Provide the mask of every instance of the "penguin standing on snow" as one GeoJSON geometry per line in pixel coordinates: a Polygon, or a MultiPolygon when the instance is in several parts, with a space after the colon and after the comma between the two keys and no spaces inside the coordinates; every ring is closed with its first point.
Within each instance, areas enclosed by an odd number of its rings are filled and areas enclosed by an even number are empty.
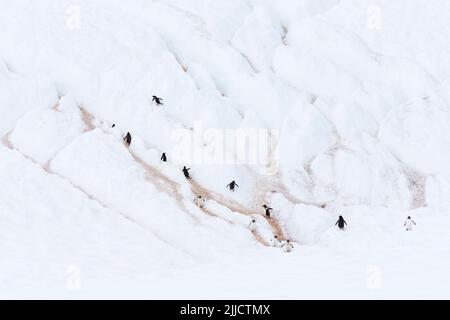
{"type": "Polygon", "coordinates": [[[263,206],[263,207],[265,210],[265,214],[268,219],[272,218],[271,217],[271,211],[273,211],[273,208],[271,208],[266,205],[263,206]]]}
{"type": "Polygon", "coordinates": [[[186,168],[186,166],[184,166],[182,170],[183,173],[186,178],[187,179],[191,179],[189,172],[190,168],[186,168]]]}
{"type": "Polygon", "coordinates": [[[115,128],[116,125],[114,124],[112,124],[111,128],[115,128]]]}
{"type": "Polygon", "coordinates": [[[235,188],[235,187],[239,187],[235,181],[232,181],[231,183],[227,185],[227,189],[228,188],[232,191],[234,192],[235,188]]]}
{"type": "Polygon", "coordinates": [[[286,240],[286,241],[282,246],[282,247],[286,253],[287,253],[291,252],[294,248],[294,247],[290,240],[286,240]]]}
{"type": "Polygon", "coordinates": [[[252,220],[248,226],[248,227],[251,232],[255,232],[257,227],[256,222],[255,218],[254,220],[253,218],[252,220]]]}
{"type": "Polygon", "coordinates": [[[164,99],[160,98],[156,97],[158,96],[153,95],[152,97],[152,101],[153,101],[158,105],[163,105],[162,100],[164,99]]]}
{"type": "Polygon", "coordinates": [[[202,209],[204,208],[205,204],[205,200],[201,195],[197,197],[194,201],[197,206],[202,209]]]}
{"type": "Polygon", "coordinates": [[[167,158],[166,153],[162,153],[161,160],[163,162],[167,162],[167,158]]]}
{"type": "Polygon", "coordinates": [[[280,248],[281,246],[281,242],[278,237],[277,235],[274,235],[273,239],[272,237],[270,241],[272,247],[280,248]]]}
{"type": "Polygon", "coordinates": [[[405,220],[404,226],[406,227],[406,231],[412,231],[413,227],[413,225],[417,225],[416,224],[413,219],[409,216],[408,215],[406,222],[405,220]]]}
{"type": "Polygon", "coordinates": [[[132,138],[130,132],[128,132],[124,139],[124,140],[129,147],[131,144],[132,138]]]}
{"type": "Polygon", "coordinates": [[[347,224],[343,217],[341,216],[339,216],[339,218],[337,222],[334,224],[339,226],[338,227],[342,230],[344,230],[346,225],[347,225],[347,224]]]}

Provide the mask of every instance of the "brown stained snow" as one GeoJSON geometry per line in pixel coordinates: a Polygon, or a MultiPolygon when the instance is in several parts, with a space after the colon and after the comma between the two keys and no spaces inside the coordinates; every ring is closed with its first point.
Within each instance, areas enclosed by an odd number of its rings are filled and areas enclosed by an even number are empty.
{"type": "MultiPolygon", "coordinates": [[[[223,196],[212,191],[204,187],[197,182],[191,179],[190,183],[191,183],[192,190],[196,195],[201,195],[205,198],[213,200],[232,211],[246,216],[252,217],[256,212],[243,206],[235,201],[227,199],[223,196]]],[[[271,221],[269,221],[272,227],[274,233],[283,236],[283,233],[281,229],[278,224],[271,221]]],[[[256,240],[266,246],[268,245],[267,243],[258,232],[253,232],[256,240]]]]}
{"type": "MultiPolygon", "coordinates": [[[[169,178],[152,166],[148,164],[142,159],[132,152],[130,151],[131,154],[137,163],[139,163],[144,169],[150,182],[152,182],[159,191],[168,194],[173,198],[175,198],[181,210],[188,213],[196,222],[199,222],[198,218],[189,213],[189,211],[183,203],[183,198],[179,190],[179,184],[169,178]]],[[[254,213],[235,203],[227,201],[222,197],[217,197],[217,195],[201,186],[197,183],[191,180],[192,191],[196,196],[201,195],[209,199],[214,200],[220,204],[235,212],[241,213],[250,216],[254,213]]],[[[206,214],[223,220],[232,224],[234,223],[217,215],[205,208],[199,208],[206,214]]],[[[266,246],[268,245],[259,233],[255,232],[253,235],[257,241],[266,246]]]]}
{"type": "Polygon", "coordinates": [[[80,106],[81,117],[85,125],[86,129],[85,131],[91,131],[95,129],[94,121],[95,117],[91,114],[83,107],[80,106]]]}
{"type": "Polygon", "coordinates": [[[197,223],[200,223],[199,219],[195,216],[191,214],[184,204],[183,197],[179,189],[179,185],[174,181],[169,178],[152,166],[148,164],[142,159],[130,150],[129,151],[133,158],[144,170],[146,174],[146,179],[154,185],[157,189],[160,192],[168,194],[170,197],[175,199],[179,207],[183,212],[187,212],[192,219],[197,223]]]}
{"type": "MultiPolygon", "coordinates": [[[[143,168],[146,175],[146,180],[152,183],[156,188],[159,191],[167,194],[171,197],[176,199],[177,203],[181,210],[188,213],[194,221],[198,223],[198,218],[190,214],[186,208],[183,202],[183,198],[178,188],[178,184],[173,181],[169,178],[164,175],[154,167],[148,164],[142,159],[130,150],[129,146],[125,144],[128,150],[135,161],[143,168]]],[[[91,131],[95,129],[94,121],[95,117],[84,108],[80,107],[81,112],[83,121],[87,130],[85,131],[91,131]]]]}
{"type": "Polygon", "coordinates": [[[59,104],[56,104],[55,106],[51,108],[52,110],[56,112],[60,112],[59,108],[59,104]]]}
{"type": "Polygon", "coordinates": [[[12,150],[14,149],[14,147],[10,140],[10,138],[11,132],[7,133],[2,139],[3,146],[4,145],[8,148],[12,150]]]}

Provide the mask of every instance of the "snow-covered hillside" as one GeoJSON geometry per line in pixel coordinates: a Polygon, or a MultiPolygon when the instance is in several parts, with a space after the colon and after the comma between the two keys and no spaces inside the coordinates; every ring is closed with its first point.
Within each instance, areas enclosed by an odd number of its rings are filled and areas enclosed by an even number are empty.
{"type": "Polygon", "coordinates": [[[449,257],[450,195],[450,4],[447,0],[159,0],[59,0],[0,0],[0,297],[223,298],[405,298],[450,297],[449,257]],[[295,243],[291,254],[271,246],[272,235],[295,243]],[[334,226],[339,214],[344,216],[349,226],[343,233],[334,226]],[[404,230],[403,223],[408,215],[418,224],[411,233],[404,230]],[[192,203],[198,195],[207,199],[204,209],[192,203]],[[264,216],[264,204],[274,208],[271,219],[264,216]],[[233,193],[225,187],[234,179],[239,186],[233,193]],[[133,139],[129,148],[122,140],[129,131],[133,139]],[[182,167],[189,167],[192,180],[184,179],[182,167]],[[247,226],[254,218],[258,229],[252,233],[247,226]],[[163,99],[163,106],[152,101],[154,95],[163,99]],[[168,155],[168,163],[160,160],[162,152],[168,155]]]}

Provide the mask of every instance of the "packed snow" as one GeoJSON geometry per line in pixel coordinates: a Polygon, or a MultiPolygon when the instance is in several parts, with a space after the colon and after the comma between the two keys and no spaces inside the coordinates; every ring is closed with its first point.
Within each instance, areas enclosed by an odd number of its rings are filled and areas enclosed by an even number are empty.
{"type": "Polygon", "coordinates": [[[296,299],[301,298],[450,298],[450,237],[450,58],[450,3],[445,0],[340,0],[159,0],[71,0],[51,1],[1,0],[0,9],[0,298],[296,299]],[[274,235],[293,242],[292,253],[272,245],[274,235]],[[334,224],[342,214],[348,224],[343,231],[334,224]],[[197,207],[194,201],[199,195],[206,199],[204,207],[197,207]],[[270,217],[265,216],[264,204],[275,209],[270,217]],[[128,131],[133,136],[129,147],[123,140],[128,131]],[[183,177],[182,167],[190,168],[190,180],[183,177]],[[238,185],[233,192],[226,187],[234,179],[238,185]],[[161,106],[154,102],[153,96],[163,98],[161,106]],[[415,223],[404,225],[409,215],[415,223]],[[167,163],[159,158],[166,152],[167,163]]]}

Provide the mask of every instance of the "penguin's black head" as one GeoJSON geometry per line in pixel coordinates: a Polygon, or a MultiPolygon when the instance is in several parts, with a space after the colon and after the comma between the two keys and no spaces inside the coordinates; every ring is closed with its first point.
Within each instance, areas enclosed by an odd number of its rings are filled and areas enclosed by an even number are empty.
{"type": "Polygon", "coordinates": [[[279,237],[276,235],[273,237],[276,239],[279,237]]]}
{"type": "Polygon", "coordinates": [[[343,219],[342,214],[341,216],[340,214],[339,219],[343,219]]]}
{"type": "Polygon", "coordinates": [[[117,125],[113,124],[112,127],[113,128],[117,125]]]}
{"type": "Polygon", "coordinates": [[[411,217],[409,215],[407,219],[411,219],[411,217]]]}
{"type": "Polygon", "coordinates": [[[256,220],[254,219],[252,219],[252,222],[256,222],[256,220]]]}
{"type": "Polygon", "coordinates": [[[263,208],[267,208],[267,205],[263,205],[263,208]]]}
{"type": "Polygon", "coordinates": [[[290,240],[285,241],[288,243],[290,243],[290,240]]]}

